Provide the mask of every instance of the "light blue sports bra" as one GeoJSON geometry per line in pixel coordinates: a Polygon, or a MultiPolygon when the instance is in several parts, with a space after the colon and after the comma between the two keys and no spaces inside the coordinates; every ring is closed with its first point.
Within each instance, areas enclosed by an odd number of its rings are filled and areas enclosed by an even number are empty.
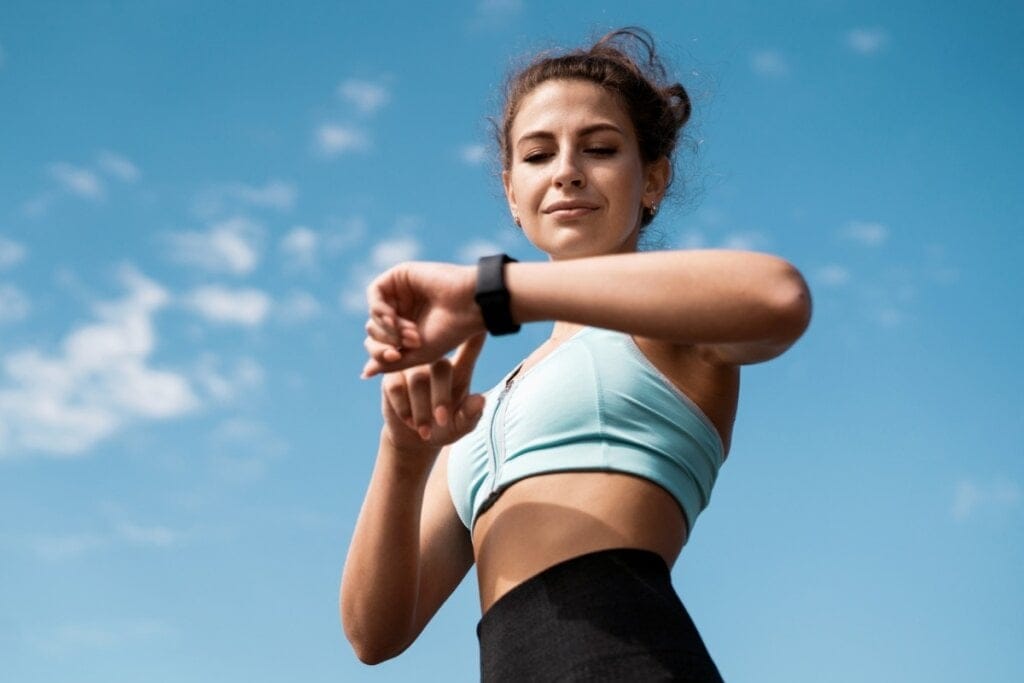
{"type": "Polygon", "coordinates": [[[450,447],[448,466],[448,485],[456,511],[464,525],[471,531],[476,520],[512,483],[533,475],[552,472],[589,470],[626,472],[649,479],[667,490],[681,505],[689,531],[701,511],[708,505],[714,481],[726,455],[719,433],[701,410],[648,360],[628,333],[586,326],[517,378],[521,364],[488,392],[483,413],[475,429],[450,447]]]}

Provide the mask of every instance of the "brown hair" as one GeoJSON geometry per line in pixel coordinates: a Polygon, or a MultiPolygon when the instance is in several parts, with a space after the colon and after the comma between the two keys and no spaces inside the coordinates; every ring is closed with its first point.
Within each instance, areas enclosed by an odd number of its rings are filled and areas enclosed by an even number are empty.
{"type": "MultiPolygon", "coordinates": [[[[606,34],[589,47],[560,54],[542,53],[507,80],[500,124],[495,126],[503,171],[511,167],[511,128],[523,98],[543,82],[550,80],[582,80],[592,82],[614,94],[622,103],[635,129],[642,161],[647,165],[666,156],[671,164],[680,131],[689,118],[691,111],[690,97],[680,83],[667,83],[666,71],[657,55],[651,35],[643,28],[625,27],[606,34]]],[[[654,214],[645,207],[640,225],[646,226],[653,220],[654,214]]]]}

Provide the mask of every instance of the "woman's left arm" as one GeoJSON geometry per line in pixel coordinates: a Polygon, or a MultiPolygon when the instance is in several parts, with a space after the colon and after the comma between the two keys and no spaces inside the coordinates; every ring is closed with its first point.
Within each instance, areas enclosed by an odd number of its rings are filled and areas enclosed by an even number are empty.
{"type": "Polygon", "coordinates": [[[761,253],[729,250],[684,250],[611,255],[547,263],[512,263],[505,266],[506,283],[510,293],[513,319],[520,323],[542,320],[559,320],[606,328],[687,345],[702,346],[717,363],[739,365],[764,361],[780,355],[800,337],[810,321],[811,301],[807,284],[797,269],[781,258],[761,253]]]}
{"type": "MultiPolygon", "coordinates": [[[[507,264],[504,271],[514,320],[519,323],[553,320],[600,327],[702,348],[713,363],[738,365],[760,362],[779,355],[799,338],[810,321],[811,297],[803,277],[791,264],[777,257],[761,253],[725,250],[683,250],[606,255],[565,261],[507,264]]],[[[410,263],[397,266],[378,277],[367,289],[370,312],[365,345],[370,357],[362,376],[367,377],[436,360],[470,336],[484,330],[482,317],[473,298],[477,267],[430,263],[410,263]]]]}

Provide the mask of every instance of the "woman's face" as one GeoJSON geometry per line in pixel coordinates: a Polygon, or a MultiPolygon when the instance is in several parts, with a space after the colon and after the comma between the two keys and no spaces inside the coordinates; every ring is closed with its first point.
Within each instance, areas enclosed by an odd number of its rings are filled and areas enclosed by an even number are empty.
{"type": "Polygon", "coordinates": [[[528,240],[555,260],[635,251],[643,207],[659,203],[668,180],[669,166],[667,159],[645,166],[641,160],[636,135],[628,115],[613,95],[592,82],[576,80],[549,80],[541,84],[523,98],[510,131],[511,157],[510,168],[502,174],[511,212],[519,218],[528,240]]]}

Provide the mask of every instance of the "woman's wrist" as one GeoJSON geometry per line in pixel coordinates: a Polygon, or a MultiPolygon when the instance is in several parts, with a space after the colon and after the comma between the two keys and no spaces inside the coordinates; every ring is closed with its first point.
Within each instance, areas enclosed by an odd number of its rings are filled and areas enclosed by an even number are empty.
{"type": "Polygon", "coordinates": [[[419,443],[408,442],[401,439],[396,439],[386,425],[381,429],[381,453],[386,449],[394,456],[395,462],[400,468],[414,474],[419,474],[424,470],[429,470],[434,460],[440,452],[441,448],[421,440],[419,443]]]}

